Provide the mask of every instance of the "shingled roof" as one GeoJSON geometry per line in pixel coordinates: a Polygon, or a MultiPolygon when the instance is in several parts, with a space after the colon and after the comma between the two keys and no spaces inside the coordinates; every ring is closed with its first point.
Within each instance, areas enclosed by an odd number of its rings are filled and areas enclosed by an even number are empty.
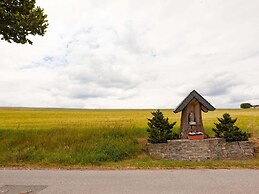
{"type": "Polygon", "coordinates": [[[193,90],[178,106],[174,111],[174,113],[177,113],[183,110],[191,101],[191,100],[195,98],[198,102],[202,105],[201,108],[204,112],[216,110],[215,109],[206,99],[204,99],[197,91],[193,90]]]}

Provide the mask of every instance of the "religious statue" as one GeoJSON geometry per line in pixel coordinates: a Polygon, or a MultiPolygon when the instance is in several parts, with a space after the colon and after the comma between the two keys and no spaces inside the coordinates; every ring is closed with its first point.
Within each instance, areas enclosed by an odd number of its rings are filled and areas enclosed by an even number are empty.
{"type": "Polygon", "coordinates": [[[189,124],[191,125],[195,125],[196,124],[195,120],[194,113],[191,111],[189,115],[189,124]]]}
{"type": "Polygon", "coordinates": [[[194,113],[191,111],[189,115],[189,122],[194,122],[194,113]]]}

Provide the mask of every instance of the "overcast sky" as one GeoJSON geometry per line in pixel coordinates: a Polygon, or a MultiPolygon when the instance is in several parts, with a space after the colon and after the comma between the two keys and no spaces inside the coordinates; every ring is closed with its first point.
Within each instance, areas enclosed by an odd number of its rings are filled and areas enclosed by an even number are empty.
{"type": "Polygon", "coordinates": [[[238,108],[241,102],[259,103],[259,0],[126,0],[57,0],[53,1],[37,0],[37,4],[43,8],[48,15],[49,27],[44,37],[37,36],[31,38],[33,45],[22,45],[0,41],[0,87],[1,91],[0,100],[0,106],[41,107],[116,108],[174,108],[194,89],[202,95],[213,105],[217,108],[238,108]]]}

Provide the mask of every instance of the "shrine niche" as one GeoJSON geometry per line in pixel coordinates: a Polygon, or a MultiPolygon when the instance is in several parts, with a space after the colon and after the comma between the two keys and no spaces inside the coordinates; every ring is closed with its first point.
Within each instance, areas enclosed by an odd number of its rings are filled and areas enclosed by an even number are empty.
{"type": "Polygon", "coordinates": [[[200,111],[206,112],[215,110],[215,108],[197,92],[194,89],[180,104],[174,111],[174,113],[182,112],[181,118],[180,133],[181,138],[185,138],[192,137],[192,135],[194,139],[202,139],[204,136],[204,129],[202,119],[202,112],[200,111]]]}

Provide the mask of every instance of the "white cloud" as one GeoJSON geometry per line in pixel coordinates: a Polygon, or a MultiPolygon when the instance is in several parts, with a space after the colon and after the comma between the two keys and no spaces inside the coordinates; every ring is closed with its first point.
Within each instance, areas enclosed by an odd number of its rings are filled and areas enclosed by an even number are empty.
{"type": "Polygon", "coordinates": [[[212,1],[204,0],[164,1],[139,1],[133,0],[115,1],[105,1],[101,0],[91,1],[64,1],[59,0],[51,1],[37,0],[38,5],[45,8],[50,25],[47,34],[43,37],[32,37],[34,45],[23,45],[11,44],[1,41],[0,48],[1,63],[0,82],[1,89],[0,106],[44,106],[67,107],[104,108],[173,108],[190,92],[195,89],[203,95],[216,107],[238,107],[241,102],[248,101],[255,104],[259,104],[259,96],[258,75],[259,67],[257,63],[259,56],[258,24],[259,20],[259,2],[255,0],[248,1],[240,0],[225,1],[221,0],[212,1]]]}

